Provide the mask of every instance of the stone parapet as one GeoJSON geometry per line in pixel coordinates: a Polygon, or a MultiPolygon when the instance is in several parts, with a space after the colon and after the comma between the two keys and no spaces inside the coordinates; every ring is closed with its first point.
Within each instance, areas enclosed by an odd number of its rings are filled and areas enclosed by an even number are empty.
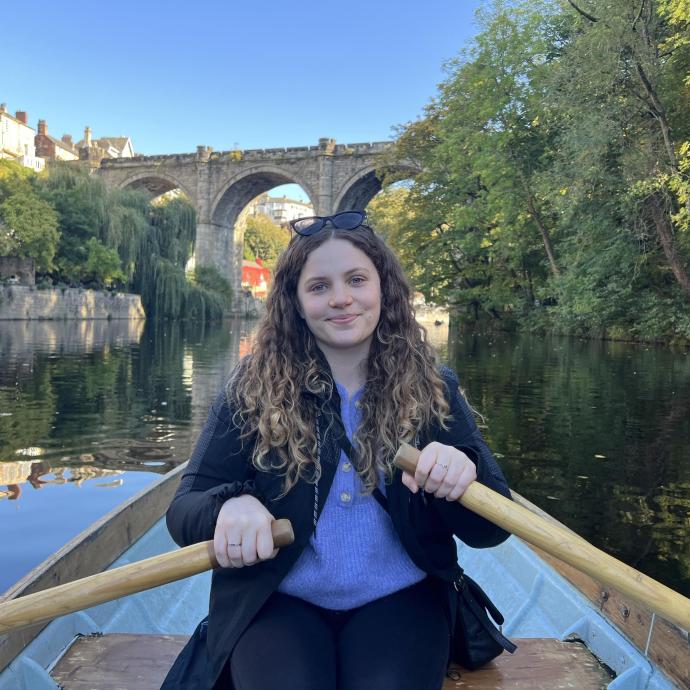
{"type": "Polygon", "coordinates": [[[145,319],[145,313],[139,295],[114,293],[74,288],[38,290],[34,288],[21,286],[0,287],[0,320],[45,320],[118,319],[140,320],[145,319]]]}
{"type": "Polygon", "coordinates": [[[196,153],[166,154],[147,156],[140,156],[124,159],[102,159],[100,168],[121,169],[127,167],[139,167],[143,163],[152,165],[158,162],[177,163],[195,163],[201,158],[205,161],[240,161],[251,160],[264,161],[268,159],[302,158],[312,156],[321,156],[326,152],[330,155],[373,155],[381,153],[391,146],[393,142],[375,142],[371,143],[336,144],[327,150],[319,146],[286,147],[263,149],[242,149],[212,152],[205,147],[198,147],[205,150],[196,153]]]}

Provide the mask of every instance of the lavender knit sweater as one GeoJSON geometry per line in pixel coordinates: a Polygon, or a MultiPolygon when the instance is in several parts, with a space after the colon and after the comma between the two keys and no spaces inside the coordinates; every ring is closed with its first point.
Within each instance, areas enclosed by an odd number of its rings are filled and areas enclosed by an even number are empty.
{"type": "MultiPolygon", "coordinates": [[[[373,496],[363,494],[362,482],[347,456],[341,451],[338,467],[315,532],[296,563],[278,587],[278,591],[300,598],[323,608],[338,610],[346,610],[355,608],[421,581],[426,574],[416,567],[404,549],[389,517],[373,496]]],[[[357,403],[363,392],[361,388],[350,399],[344,386],[336,383],[341,401],[341,415],[347,436],[351,440],[360,419],[357,403]]],[[[386,493],[382,481],[379,488],[386,493]]]]}

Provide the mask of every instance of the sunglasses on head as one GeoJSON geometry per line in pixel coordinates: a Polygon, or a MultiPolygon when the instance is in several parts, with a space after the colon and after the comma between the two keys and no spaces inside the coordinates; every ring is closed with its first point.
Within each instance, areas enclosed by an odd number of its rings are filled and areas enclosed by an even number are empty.
{"type": "Polygon", "coordinates": [[[344,211],[331,216],[319,217],[308,217],[300,218],[290,221],[290,225],[295,232],[301,236],[310,236],[315,234],[321,230],[330,222],[334,229],[353,230],[365,224],[366,220],[366,213],[362,211],[344,211]]]}

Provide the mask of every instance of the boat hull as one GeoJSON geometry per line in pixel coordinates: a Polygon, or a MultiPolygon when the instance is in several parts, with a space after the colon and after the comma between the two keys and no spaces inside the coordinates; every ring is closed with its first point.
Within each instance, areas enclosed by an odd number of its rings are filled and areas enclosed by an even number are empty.
{"type": "MultiPolygon", "coordinates": [[[[503,631],[508,637],[535,640],[582,640],[593,655],[613,670],[616,677],[608,683],[609,690],[667,690],[678,687],[688,687],[682,676],[690,647],[679,650],[686,659],[670,669],[674,683],[603,616],[596,606],[521,540],[513,536],[497,548],[476,550],[458,543],[459,559],[468,574],[481,584],[507,619],[503,631]]],[[[0,654],[5,654],[4,670],[0,674],[0,690],[55,690],[58,686],[49,671],[77,636],[118,634],[123,635],[188,636],[207,613],[211,575],[207,573],[132,595],[57,619],[43,629],[22,631],[0,637],[0,654]]],[[[156,511],[160,516],[179,478],[179,468],[148,491],[133,500],[132,506],[124,511],[131,516],[143,514],[137,509],[146,506],[147,519],[140,523],[116,522],[114,515],[104,521],[103,529],[87,533],[62,555],[88,563],[92,573],[97,561],[112,561],[113,553],[107,554],[108,545],[122,538],[122,526],[129,524],[124,534],[142,533],[133,545],[125,550],[109,567],[118,567],[176,549],[161,518],[147,531],[144,526],[156,511]],[[86,558],[92,552],[101,555],[86,558]]],[[[50,568],[42,568],[40,583],[33,588],[44,588],[46,580],[50,581],[50,568]]],[[[32,590],[31,579],[14,590],[25,594],[32,590]]],[[[511,657],[505,654],[500,663],[510,669],[511,657]]],[[[80,577],[91,573],[84,572],[74,575],[80,577]]]]}

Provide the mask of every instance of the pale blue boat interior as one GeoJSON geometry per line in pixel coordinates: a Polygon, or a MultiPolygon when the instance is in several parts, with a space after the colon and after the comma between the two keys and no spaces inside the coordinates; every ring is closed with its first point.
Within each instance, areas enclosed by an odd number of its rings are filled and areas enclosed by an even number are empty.
{"type": "MultiPolygon", "coordinates": [[[[503,544],[490,550],[476,550],[460,544],[458,548],[460,561],[467,573],[481,584],[505,616],[504,634],[514,638],[532,637],[564,639],[573,635],[585,642],[592,653],[617,674],[608,686],[609,690],[669,690],[676,687],[638,651],[571,585],[536,556],[518,538],[512,537],[503,544]]],[[[0,690],[55,690],[59,687],[50,678],[49,671],[77,634],[116,633],[190,634],[207,611],[210,582],[210,572],[105,604],[54,620],[0,676],[0,690]]],[[[177,548],[167,533],[164,520],[160,521],[111,566],[117,567],[177,548]]]]}

